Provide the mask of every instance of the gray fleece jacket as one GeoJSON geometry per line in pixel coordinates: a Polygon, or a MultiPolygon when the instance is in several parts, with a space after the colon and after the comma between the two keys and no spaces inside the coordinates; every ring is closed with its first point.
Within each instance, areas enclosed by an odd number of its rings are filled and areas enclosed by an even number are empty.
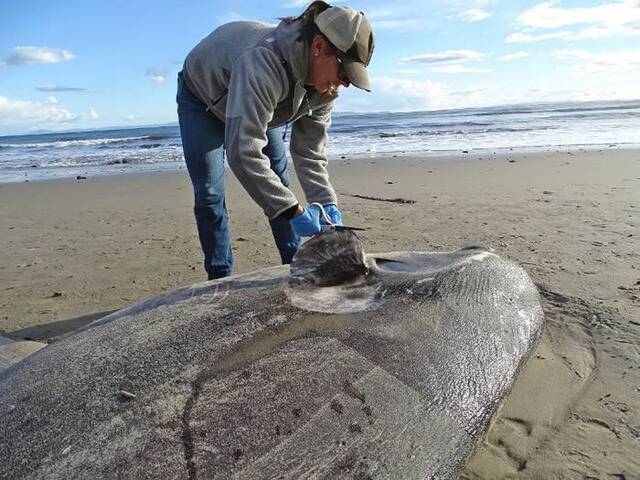
{"type": "Polygon", "coordinates": [[[334,98],[303,86],[308,67],[308,45],[299,37],[300,21],[289,24],[282,22],[275,28],[261,23],[242,21],[222,25],[201,41],[187,56],[183,69],[183,77],[190,90],[206,105],[208,110],[225,123],[225,146],[229,165],[241,183],[256,203],[260,205],[269,218],[275,217],[298,203],[294,195],[270,168],[269,159],[261,152],[267,143],[266,130],[288,123],[292,124],[290,150],[296,172],[308,202],[337,203],[337,197],[329,181],[325,148],[334,98]]]}

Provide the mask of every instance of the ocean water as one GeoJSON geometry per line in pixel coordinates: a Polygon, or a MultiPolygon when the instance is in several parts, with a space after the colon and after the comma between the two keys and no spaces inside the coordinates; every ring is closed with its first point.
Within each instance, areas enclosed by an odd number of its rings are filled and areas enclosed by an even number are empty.
{"type": "MultiPolygon", "coordinates": [[[[634,101],[618,101],[550,103],[421,112],[334,113],[327,152],[329,159],[368,157],[382,155],[438,155],[468,151],[472,153],[491,152],[510,149],[519,150],[540,150],[578,147],[588,148],[640,147],[640,100],[634,101]]],[[[179,169],[184,168],[179,129],[177,125],[14,136],[0,136],[0,182],[19,182],[31,180],[179,169]]]]}

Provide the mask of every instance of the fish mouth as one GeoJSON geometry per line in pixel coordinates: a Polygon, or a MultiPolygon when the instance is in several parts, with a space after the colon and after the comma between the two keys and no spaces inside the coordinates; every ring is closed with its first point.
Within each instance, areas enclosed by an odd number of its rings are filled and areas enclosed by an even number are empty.
{"type": "Polygon", "coordinates": [[[341,285],[372,274],[366,260],[366,256],[362,243],[355,233],[351,231],[340,230],[322,232],[310,239],[301,246],[295,255],[290,267],[291,278],[290,283],[315,287],[324,287],[341,285]]]}
{"type": "Polygon", "coordinates": [[[291,264],[287,292],[292,304],[305,310],[328,313],[350,313],[377,308],[382,302],[381,282],[375,272],[370,268],[361,241],[352,230],[322,232],[304,243],[295,255],[291,264]]]}

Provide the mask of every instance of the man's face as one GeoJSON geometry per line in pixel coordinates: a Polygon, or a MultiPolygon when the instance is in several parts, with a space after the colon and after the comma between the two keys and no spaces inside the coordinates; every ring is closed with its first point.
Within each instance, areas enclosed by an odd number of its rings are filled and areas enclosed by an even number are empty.
{"type": "Polygon", "coordinates": [[[313,86],[318,92],[332,96],[337,96],[339,86],[349,87],[350,83],[345,73],[342,63],[335,50],[323,37],[319,36],[311,43],[310,54],[310,63],[307,78],[307,84],[313,86]]]}

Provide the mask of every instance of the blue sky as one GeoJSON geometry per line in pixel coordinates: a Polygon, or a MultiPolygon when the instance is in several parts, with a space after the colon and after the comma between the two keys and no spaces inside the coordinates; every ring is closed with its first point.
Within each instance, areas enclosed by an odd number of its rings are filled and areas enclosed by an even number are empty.
{"type": "MultiPolygon", "coordinates": [[[[366,12],[374,28],[376,47],[370,68],[373,92],[369,94],[352,87],[341,92],[336,111],[432,110],[539,101],[622,99],[640,98],[640,0],[554,1],[431,0],[394,2],[370,1],[338,2],[366,12]]],[[[175,122],[175,77],[187,52],[203,37],[220,24],[233,20],[250,19],[275,24],[279,17],[299,14],[308,3],[294,0],[251,1],[69,0],[57,2],[24,0],[0,3],[0,134],[28,133],[40,130],[64,130],[175,122]]]]}

